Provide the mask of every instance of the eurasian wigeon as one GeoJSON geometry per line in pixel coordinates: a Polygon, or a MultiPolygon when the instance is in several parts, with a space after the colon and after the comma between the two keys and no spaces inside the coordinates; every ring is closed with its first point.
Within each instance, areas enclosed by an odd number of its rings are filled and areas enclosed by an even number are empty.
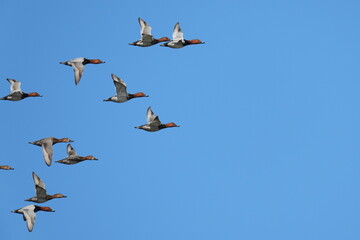
{"type": "Polygon", "coordinates": [[[152,112],[151,107],[150,106],[147,111],[147,124],[136,127],[134,128],[141,129],[142,129],[146,131],[153,132],[158,131],[165,128],[176,127],[181,127],[172,122],[170,123],[162,124],[157,116],[152,112]]]}
{"type": "Polygon", "coordinates": [[[199,39],[187,40],[183,38],[183,34],[178,21],[178,23],[175,24],[172,36],[173,39],[169,42],[162,44],[159,46],[164,46],[172,48],[180,48],[184,47],[188,45],[198,44],[202,44],[206,43],[200,40],[199,39]]]}
{"type": "Polygon", "coordinates": [[[5,170],[13,170],[15,169],[7,165],[2,165],[1,164],[0,169],[5,170]]]}
{"type": "Polygon", "coordinates": [[[21,87],[20,89],[21,82],[16,80],[7,78],[7,82],[8,80],[11,85],[10,88],[11,91],[10,94],[2,98],[0,98],[0,100],[21,101],[19,100],[21,100],[28,97],[43,97],[36,92],[26,93],[22,92],[21,87]]]}
{"type": "Polygon", "coordinates": [[[36,213],[37,211],[56,212],[49,207],[43,207],[35,205],[29,205],[22,208],[15,210],[14,210],[10,212],[22,214],[23,216],[24,221],[26,221],[27,227],[29,232],[31,232],[33,229],[35,223],[36,213]]]}
{"type": "Polygon", "coordinates": [[[48,195],[46,191],[44,182],[33,172],[32,173],[33,179],[35,186],[36,196],[33,197],[25,200],[25,201],[29,201],[38,203],[42,203],[55,198],[65,198],[67,197],[60,193],[59,193],[51,195],[48,195]]]}
{"type": "Polygon", "coordinates": [[[91,155],[89,155],[84,157],[78,156],[75,150],[71,145],[72,144],[68,144],[67,147],[67,151],[68,157],[64,159],[56,161],[56,162],[68,165],[71,165],[76,164],[83,161],[88,160],[98,160],[98,159],[91,155]]]}
{"type": "Polygon", "coordinates": [[[68,138],[64,138],[58,139],[53,137],[49,137],[47,138],[42,139],[32,142],[28,142],[31,144],[32,144],[43,147],[42,148],[43,156],[46,164],[49,166],[51,165],[52,160],[53,150],[52,145],[62,142],[74,142],[68,138]]]}
{"type": "Polygon", "coordinates": [[[111,74],[112,79],[116,89],[116,95],[102,101],[110,101],[114,102],[121,103],[125,102],[133,98],[144,97],[148,97],[148,95],[143,94],[145,93],[140,92],[133,94],[131,94],[127,93],[127,87],[125,82],[114,74],[111,74]]]}
{"type": "Polygon", "coordinates": [[[62,64],[67,65],[73,67],[74,71],[75,83],[77,86],[78,84],[79,83],[84,70],[85,65],[88,64],[97,64],[106,63],[98,59],[88,59],[86,58],[80,57],[68,61],[60,62],[60,64],[62,64]]]}
{"type": "Polygon", "coordinates": [[[161,37],[163,38],[156,39],[151,35],[151,31],[152,29],[149,24],[139,17],[138,20],[140,25],[140,29],[141,39],[132,43],[129,43],[129,45],[131,45],[143,47],[148,47],[156,44],[160,42],[170,41],[170,39],[166,37],[161,37]]]}

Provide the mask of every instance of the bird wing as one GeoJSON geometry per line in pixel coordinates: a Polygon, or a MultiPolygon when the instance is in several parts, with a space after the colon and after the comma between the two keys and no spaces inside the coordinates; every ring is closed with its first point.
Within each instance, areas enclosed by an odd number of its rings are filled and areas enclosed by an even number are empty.
{"type": "Polygon", "coordinates": [[[75,150],[71,145],[72,144],[68,144],[67,147],[67,152],[68,156],[77,156],[77,154],[75,150]]]}
{"type": "Polygon", "coordinates": [[[35,185],[40,187],[45,190],[45,185],[43,181],[42,181],[33,171],[32,174],[35,185]]]}
{"type": "Polygon", "coordinates": [[[147,111],[147,123],[150,125],[155,126],[159,126],[161,123],[158,117],[158,116],[155,115],[152,110],[150,106],[147,111]]]}
{"type": "Polygon", "coordinates": [[[79,83],[83,73],[84,69],[84,64],[83,66],[82,62],[71,62],[72,68],[73,66],[74,72],[75,84],[78,85],[78,83],[79,83]]]}
{"type": "Polygon", "coordinates": [[[35,185],[36,195],[38,199],[40,198],[42,199],[46,199],[47,194],[45,189],[37,185],[35,185]]]}
{"type": "Polygon", "coordinates": [[[7,79],[11,85],[10,86],[11,93],[18,92],[22,92],[20,86],[21,84],[22,83],[16,80],[7,78],[9,79],[7,79]]]}
{"type": "Polygon", "coordinates": [[[23,213],[24,219],[26,222],[29,233],[30,232],[32,231],[35,223],[36,214],[33,210],[27,209],[23,209],[23,213]]]}
{"type": "Polygon", "coordinates": [[[149,24],[139,17],[138,19],[140,26],[140,35],[151,35],[151,31],[152,29],[149,24]]]}
{"type": "Polygon", "coordinates": [[[180,27],[179,22],[175,24],[172,37],[173,39],[173,41],[184,41],[183,34],[183,33],[180,27]]]}
{"type": "Polygon", "coordinates": [[[127,93],[126,89],[127,87],[125,82],[120,78],[113,74],[111,75],[115,86],[118,99],[121,97],[127,97],[127,93]]]}
{"type": "Polygon", "coordinates": [[[44,142],[46,143],[42,143],[42,146],[41,144],[44,159],[47,165],[50,166],[52,161],[53,150],[52,147],[52,143],[48,142],[44,142]]]}

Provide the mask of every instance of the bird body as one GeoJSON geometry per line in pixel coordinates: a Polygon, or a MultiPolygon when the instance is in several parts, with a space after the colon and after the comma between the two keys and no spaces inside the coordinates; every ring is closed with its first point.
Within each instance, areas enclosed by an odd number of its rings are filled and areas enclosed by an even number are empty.
{"type": "Polygon", "coordinates": [[[152,29],[149,24],[139,17],[138,19],[140,26],[140,31],[141,39],[132,43],[129,43],[129,45],[137,46],[142,47],[148,47],[156,44],[160,42],[170,41],[170,39],[166,37],[161,37],[163,38],[156,39],[152,36],[151,31],[152,29]]]}
{"type": "Polygon", "coordinates": [[[52,212],[56,212],[49,207],[43,207],[35,205],[29,205],[22,208],[16,210],[10,211],[14,213],[22,214],[23,216],[24,221],[26,221],[27,227],[29,232],[31,232],[33,229],[35,223],[36,213],[38,211],[43,211],[52,212]]]}
{"type": "Polygon", "coordinates": [[[163,46],[173,48],[182,48],[188,45],[198,44],[202,44],[206,43],[198,39],[188,40],[184,39],[182,30],[181,30],[179,22],[175,24],[172,36],[173,39],[170,41],[159,46],[163,46]]]}
{"type": "Polygon", "coordinates": [[[75,150],[71,145],[72,144],[68,144],[67,147],[67,151],[68,157],[64,158],[64,159],[56,161],[56,162],[68,165],[71,165],[76,164],[83,161],[88,160],[98,160],[98,159],[91,155],[85,156],[86,157],[78,156],[75,150]]]}
{"type": "Polygon", "coordinates": [[[114,102],[121,103],[125,102],[133,98],[143,97],[147,97],[149,96],[141,92],[133,94],[131,94],[127,93],[127,87],[125,82],[120,78],[113,74],[111,74],[116,91],[116,95],[102,101],[110,101],[114,102]]]}
{"type": "Polygon", "coordinates": [[[43,97],[36,92],[26,93],[22,92],[21,87],[20,89],[21,83],[21,82],[14,79],[9,79],[8,77],[7,81],[11,84],[10,86],[10,90],[11,90],[10,94],[4,97],[0,98],[0,100],[19,101],[25,98],[30,97],[43,97]]]}
{"type": "Polygon", "coordinates": [[[150,106],[147,111],[147,124],[145,124],[134,128],[141,129],[146,131],[153,132],[158,131],[165,128],[176,127],[181,127],[172,122],[170,123],[162,124],[158,117],[158,116],[155,115],[152,110],[150,106]]]}
{"type": "Polygon", "coordinates": [[[62,62],[59,63],[62,64],[73,67],[74,73],[75,84],[78,85],[78,82],[79,84],[81,78],[86,64],[95,64],[106,63],[98,59],[89,59],[81,57],[62,62]]]}
{"type": "Polygon", "coordinates": [[[52,145],[53,145],[60,142],[74,142],[68,138],[64,138],[58,139],[53,137],[49,137],[47,138],[41,139],[33,142],[29,142],[29,143],[37,146],[41,146],[45,163],[49,166],[51,165],[52,160],[53,150],[52,145]]]}
{"type": "Polygon", "coordinates": [[[55,198],[65,198],[67,197],[60,193],[57,194],[49,195],[48,195],[46,191],[44,182],[33,172],[32,174],[35,187],[36,196],[33,197],[25,200],[25,201],[29,201],[38,203],[42,203],[55,198]]]}

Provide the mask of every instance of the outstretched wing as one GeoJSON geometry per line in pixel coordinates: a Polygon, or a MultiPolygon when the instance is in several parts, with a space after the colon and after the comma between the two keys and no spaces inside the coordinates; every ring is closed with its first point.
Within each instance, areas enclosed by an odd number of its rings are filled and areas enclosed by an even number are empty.
{"type": "Polygon", "coordinates": [[[50,166],[52,161],[53,150],[52,147],[52,143],[48,142],[44,142],[46,143],[42,143],[42,146],[41,144],[44,159],[47,165],[50,166]]]}
{"type": "Polygon", "coordinates": [[[172,37],[173,39],[173,41],[184,41],[183,34],[183,33],[180,27],[179,22],[175,24],[172,37]]]}
{"type": "Polygon", "coordinates": [[[21,86],[21,82],[20,82],[16,80],[7,78],[7,79],[11,85],[10,86],[11,93],[18,92],[22,92],[20,86],[21,86]]]}
{"type": "Polygon", "coordinates": [[[150,125],[155,126],[159,126],[161,123],[158,117],[158,116],[155,115],[152,110],[150,106],[147,111],[147,123],[150,125]]]}
{"type": "Polygon", "coordinates": [[[24,219],[26,222],[29,233],[30,232],[32,231],[35,223],[36,214],[33,210],[27,209],[23,209],[23,213],[24,219]]]}
{"type": "Polygon", "coordinates": [[[82,62],[72,62],[71,64],[74,70],[74,72],[75,84],[78,85],[78,83],[79,83],[82,76],[84,70],[84,66],[82,62]]]}
{"type": "Polygon", "coordinates": [[[43,181],[33,172],[32,173],[32,174],[35,185],[40,187],[44,189],[45,189],[45,185],[43,181]]]}
{"type": "Polygon", "coordinates": [[[77,156],[77,154],[75,150],[71,145],[72,144],[68,144],[67,147],[67,153],[69,157],[72,156],[77,156]]]}
{"type": "Polygon", "coordinates": [[[125,82],[120,78],[113,74],[111,74],[114,84],[116,88],[116,91],[118,99],[121,97],[126,97],[127,95],[126,87],[127,89],[127,87],[125,82]]]}
{"type": "Polygon", "coordinates": [[[149,24],[139,17],[138,19],[140,26],[140,34],[143,35],[151,35],[151,31],[152,29],[149,24]]]}
{"type": "Polygon", "coordinates": [[[44,182],[33,172],[32,173],[32,174],[35,185],[36,196],[39,198],[46,198],[46,191],[44,182]]]}

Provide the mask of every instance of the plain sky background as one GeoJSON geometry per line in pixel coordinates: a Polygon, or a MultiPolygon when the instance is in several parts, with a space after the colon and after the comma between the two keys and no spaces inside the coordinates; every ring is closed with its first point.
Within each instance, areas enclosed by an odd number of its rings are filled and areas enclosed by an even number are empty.
{"type": "MultiPolygon", "coordinates": [[[[49,239],[197,240],[305,240],[360,240],[359,220],[360,210],[359,184],[360,180],[359,122],[360,86],[360,1],[325,0],[183,1],[90,1],[0,0],[1,38],[0,43],[0,96],[9,94],[8,77],[21,81],[23,92],[38,91],[44,98],[28,98],[19,102],[1,101],[1,155],[0,164],[13,166],[16,171],[1,171],[0,223],[0,240],[49,239]],[[40,148],[27,142],[51,136],[59,138],[68,137],[74,140],[73,146],[79,155],[94,155],[100,161],[88,161],[71,166],[54,163],[50,168],[45,165],[40,148]],[[207,44],[175,49],[164,48],[157,45],[147,48],[134,47],[127,44],[139,39],[138,16],[152,25],[154,37],[171,36],[174,24],[179,21],[186,39],[199,38],[207,44]],[[31,171],[36,172],[45,183],[49,194],[63,193],[69,198],[52,200],[40,205],[53,207],[56,213],[38,212],[33,232],[29,233],[21,216],[9,211],[28,205],[24,200],[35,195],[31,171]],[[129,93],[142,91],[151,96],[119,104],[101,101],[115,94],[111,73],[121,77],[127,84],[129,93]],[[58,63],[75,57],[100,58],[105,64],[87,65],[79,86],[74,86],[73,69],[58,63]],[[165,122],[174,122],[182,126],[151,133],[133,128],[145,123],[148,105],[165,122]]],[[[66,144],[60,143],[54,146],[53,160],[66,158],[66,144]]]]}

